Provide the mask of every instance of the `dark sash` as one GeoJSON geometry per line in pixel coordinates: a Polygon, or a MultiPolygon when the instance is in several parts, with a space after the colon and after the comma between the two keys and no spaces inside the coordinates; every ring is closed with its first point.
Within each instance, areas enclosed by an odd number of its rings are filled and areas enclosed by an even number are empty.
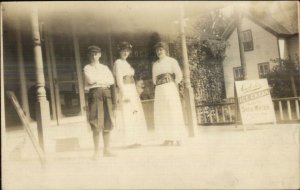
{"type": "Polygon", "coordinates": [[[175,80],[175,74],[167,73],[163,73],[165,74],[161,74],[156,77],[156,85],[159,85],[171,82],[174,82],[175,80]]]}

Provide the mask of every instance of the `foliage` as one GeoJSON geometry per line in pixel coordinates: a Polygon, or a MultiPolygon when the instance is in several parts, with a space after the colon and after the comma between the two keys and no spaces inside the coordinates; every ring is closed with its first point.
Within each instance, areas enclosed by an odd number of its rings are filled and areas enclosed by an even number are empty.
{"type": "MultiPolygon", "coordinates": [[[[227,45],[226,40],[221,37],[227,27],[230,20],[224,16],[220,11],[215,11],[205,16],[198,17],[196,22],[193,26],[194,31],[194,35],[187,36],[188,53],[191,83],[194,90],[196,104],[199,104],[203,102],[220,102],[225,96],[225,91],[223,71],[222,64],[225,57],[225,52],[227,45]]],[[[145,62],[139,62],[139,64],[135,64],[135,70],[138,75],[137,80],[142,79],[145,83],[150,80],[152,75],[151,71],[152,63],[157,60],[156,54],[153,48],[154,44],[162,39],[160,38],[158,33],[153,33],[149,38],[149,42],[147,48],[148,55],[145,62]]],[[[169,44],[169,55],[177,60],[180,64],[182,71],[183,69],[183,62],[180,37],[169,44]]],[[[149,93],[152,89],[146,89],[148,85],[144,84],[144,88],[145,92],[141,95],[143,100],[153,96],[149,93]]],[[[179,91],[182,98],[184,94],[184,82],[182,81],[179,85],[179,91]]],[[[130,62],[134,63],[134,59],[130,62]]]]}
{"type": "MultiPolygon", "coordinates": [[[[229,21],[230,20],[226,19],[220,11],[215,11],[203,17],[199,17],[193,28],[195,29],[195,35],[187,37],[188,51],[188,56],[189,60],[191,84],[194,90],[196,104],[218,102],[222,101],[225,97],[225,89],[224,82],[223,69],[222,64],[225,57],[225,51],[228,44],[225,39],[222,38],[222,35],[228,25],[229,21]]],[[[180,46],[180,39],[178,39],[172,43],[174,44],[170,52],[171,56],[173,56],[182,63],[182,60],[180,46]]],[[[181,90],[181,95],[183,92],[181,90]]]]}
{"type": "Polygon", "coordinates": [[[226,41],[227,40],[222,37],[224,32],[228,26],[229,24],[229,18],[225,17],[220,10],[216,10],[203,17],[199,17],[194,25],[194,34],[193,38],[196,39],[200,52],[198,53],[202,54],[202,56],[219,60],[223,60],[225,56],[225,50],[228,45],[226,41]]]}
{"type": "Polygon", "coordinates": [[[276,98],[291,97],[295,96],[293,90],[292,86],[294,85],[296,89],[297,94],[299,95],[300,93],[300,86],[299,63],[295,60],[299,60],[298,57],[295,59],[288,58],[286,59],[274,59],[270,61],[276,64],[275,65],[272,69],[267,76],[268,81],[270,86],[271,86],[271,94],[273,98],[276,98]]]}

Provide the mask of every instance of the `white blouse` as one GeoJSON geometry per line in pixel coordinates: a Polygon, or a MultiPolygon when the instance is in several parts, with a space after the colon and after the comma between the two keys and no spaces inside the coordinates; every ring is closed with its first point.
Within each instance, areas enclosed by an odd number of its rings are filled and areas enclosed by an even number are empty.
{"type": "Polygon", "coordinates": [[[109,86],[114,84],[114,78],[112,74],[112,73],[108,67],[108,66],[98,63],[94,65],[89,64],[84,67],[85,85],[85,89],[88,90],[91,88],[100,87],[109,87],[109,86]]]}
{"type": "Polygon", "coordinates": [[[124,86],[123,77],[127,75],[129,76],[133,76],[135,73],[134,69],[131,66],[126,60],[118,59],[117,59],[114,64],[114,67],[116,79],[117,84],[121,91],[125,90],[124,89],[124,86]]]}
{"type": "Polygon", "coordinates": [[[161,74],[170,73],[172,74],[173,72],[175,75],[175,81],[176,83],[180,83],[181,82],[183,77],[182,72],[176,59],[167,56],[162,59],[163,60],[158,60],[153,64],[152,71],[152,79],[154,84],[156,84],[156,77],[161,74]]]}

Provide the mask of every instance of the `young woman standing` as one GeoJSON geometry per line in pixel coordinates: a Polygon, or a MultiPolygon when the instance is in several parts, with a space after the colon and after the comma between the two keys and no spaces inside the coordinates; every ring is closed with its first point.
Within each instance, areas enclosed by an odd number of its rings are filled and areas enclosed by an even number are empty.
{"type": "Polygon", "coordinates": [[[153,64],[152,72],[153,76],[153,83],[156,85],[155,90],[154,113],[154,119],[155,127],[159,133],[162,140],[164,140],[162,145],[167,146],[174,145],[181,146],[181,137],[186,133],[185,128],[182,107],[178,90],[177,84],[181,82],[182,78],[182,73],[178,63],[175,59],[168,56],[167,54],[168,48],[167,44],[163,42],[160,42],[155,45],[156,53],[159,59],[153,64]]]}
{"type": "Polygon", "coordinates": [[[119,54],[120,58],[115,61],[114,66],[114,70],[118,89],[119,93],[119,99],[118,103],[121,108],[122,112],[122,128],[124,133],[125,139],[125,147],[132,148],[140,146],[146,137],[147,127],[144,115],[144,113],[140,98],[135,84],[134,75],[135,74],[134,70],[131,66],[127,61],[128,56],[130,55],[132,49],[132,45],[127,42],[123,42],[118,45],[119,54]]]}

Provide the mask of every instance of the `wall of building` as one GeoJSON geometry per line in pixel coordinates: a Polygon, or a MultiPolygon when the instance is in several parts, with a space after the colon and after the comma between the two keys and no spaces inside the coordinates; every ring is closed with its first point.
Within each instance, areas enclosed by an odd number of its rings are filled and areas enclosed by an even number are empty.
{"type": "Polygon", "coordinates": [[[287,40],[288,52],[288,53],[291,57],[291,58],[295,60],[298,56],[298,62],[299,60],[299,35],[295,35],[293,36],[287,40]]]}
{"type": "Polygon", "coordinates": [[[247,79],[249,80],[254,79],[258,79],[259,77],[258,68],[258,64],[261,63],[265,62],[269,62],[271,68],[274,64],[269,60],[272,59],[279,58],[279,52],[278,41],[277,37],[270,33],[260,26],[248,19],[244,19],[242,25],[242,30],[244,30],[251,29],[252,33],[254,50],[252,51],[245,52],[245,56],[247,68],[247,79]]]}
{"type": "Polygon", "coordinates": [[[237,30],[235,29],[230,37],[229,37],[228,41],[229,45],[226,50],[226,57],[224,60],[223,64],[224,78],[226,93],[226,97],[229,98],[234,96],[234,79],[233,68],[241,66],[240,59],[239,47],[237,34],[237,30]]]}
{"type": "MultiPolygon", "coordinates": [[[[242,31],[249,30],[249,28],[252,32],[253,43],[253,47],[254,47],[252,51],[245,51],[245,60],[246,64],[247,80],[259,79],[258,67],[258,63],[269,62],[271,67],[275,65],[269,60],[272,59],[279,58],[279,52],[278,41],[277,37],[272,34],[263,28],[247,18],[243,18],[242,27],[241,25],[242,31]]],[[[240,56],[236,28],[231,35],[228,40],[230,47],[227,48],[226,53],[226,57],[224,61],[224,72],[226,93],[226,97],[230,98],[234,96],[234,80],[233,67],[240,67],[240,56]]]]}

